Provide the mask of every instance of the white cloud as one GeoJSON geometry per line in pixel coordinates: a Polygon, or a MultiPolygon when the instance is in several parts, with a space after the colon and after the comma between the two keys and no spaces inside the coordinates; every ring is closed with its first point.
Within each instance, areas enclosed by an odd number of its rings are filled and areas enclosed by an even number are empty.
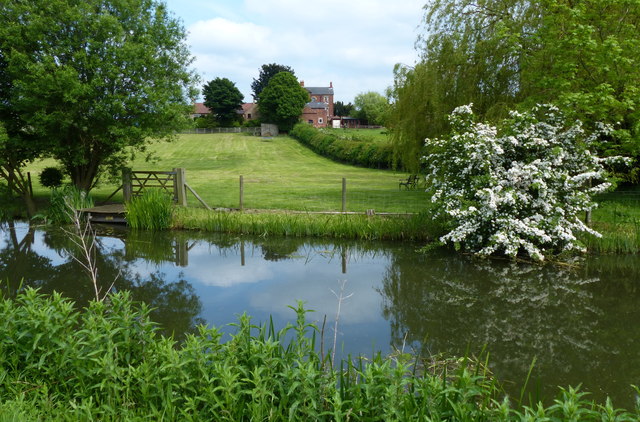
{"type": "Polygon", "coordinates": [[[221,18],[214,18],[209,20],[199,21],[189,27],[189,42],[196,54],[224,54],[239,55],[254,54],[257,52],[271,51],[274,47],[268,42],[272,29],[249,22],[234,22],[221,18]]]}
{"type": "Polygon", "coordinates": [[[359,92],[374,91],[382,93],[393,83],[393,66],[397,63],[413,64],[418,56],[413,47],[421,17],[424,0],[403,0],[400,5],[381,0],[326,0],[321,7],[295,0],[219,0],[214,8],[200,7],[201,14],[196,16],[192,9],[197,6],[199,0],[167,0],[169,8],[185,19],[193,54],[197,57],[196,65],[205,82],[216,77],[226,77],[235,82],[248,102],[251,97],[250,82],[258,76],[261,65],[269,63],[277,63],[293,67],[298,78],[304,80],[307,85],[324,86],[333,81],[337,100],[350,102],[359,92]]]}

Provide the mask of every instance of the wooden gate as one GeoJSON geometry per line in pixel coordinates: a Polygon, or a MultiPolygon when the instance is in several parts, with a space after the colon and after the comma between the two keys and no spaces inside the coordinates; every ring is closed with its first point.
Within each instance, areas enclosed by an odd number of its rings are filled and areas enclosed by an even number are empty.
{"type": "Polygon", "coordinates": [[[186,195],[184,179],[184,169],[180,168],[176,168],[171,171],[132,171],[128,169],[123,170],[123,198],[125,202],[130,201],[132,197],[137,197],[143,194],[145,189],[153,188],[154,189],[161,189],[168,193],[172,196],[174,202],[180,205],[186,205],[186,195]]]}

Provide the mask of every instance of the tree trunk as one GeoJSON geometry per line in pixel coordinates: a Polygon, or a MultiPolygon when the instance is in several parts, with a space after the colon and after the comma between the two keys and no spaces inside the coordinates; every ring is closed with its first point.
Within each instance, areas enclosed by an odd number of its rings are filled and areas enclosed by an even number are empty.
{"type": "Polygon", "coordinates": [[[37,208],[35,202],[29,192],[28,191],[23,193],[22,192],[22,196],[26,206],[27,212],[27,214],[29,218],[33,217],[36,213],[37,212],[37,208]]]}

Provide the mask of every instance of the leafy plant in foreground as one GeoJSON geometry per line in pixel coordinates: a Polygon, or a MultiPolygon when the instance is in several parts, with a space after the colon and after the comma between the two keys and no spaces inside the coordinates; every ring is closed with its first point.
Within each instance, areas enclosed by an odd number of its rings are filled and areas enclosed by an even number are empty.
{"type": "Polygon", "coordinates": [[[416,361],[403,356],[348,359],[328,366],[315,349],[318,329],[305,321],[306,310],[300,304],[293,308],[297,316],[296,324],[276,330],[272,322],[256,325],[247,314],[239,317],[235,333],[224,343],[221,330],[201,326],[181,344],[157,334],[157,329],[150,320],[148,307],[134,303],[127,291],[110,294],[107,300],[92,302],[80,312],[74,304],[57,293],[47,296],[26,288],[12,299],[0,296],[0,420],[127,420],[304,421],[308,420],[331,421],[445,420],[450,421],[534,421],[577,420],[591,422],[607,420],[628,421],[637,420],[638,415],[614,408],[609,400],[604,406],[592,402],[578,389],[564,389],[550,407],[539,403],[520,409],[514,407],[485,369],[486,365],[475,365],[467,359],[460,359],[458,366],[445,372],[416,370],[411,362],[416,361]]]}

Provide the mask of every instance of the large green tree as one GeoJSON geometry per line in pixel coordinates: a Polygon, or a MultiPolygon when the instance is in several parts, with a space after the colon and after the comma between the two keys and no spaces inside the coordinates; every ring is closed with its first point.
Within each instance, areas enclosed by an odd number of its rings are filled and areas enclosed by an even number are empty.
{"type": "Polygon", "coordinates": [[[499,121],[511,107],[528,108],[537,103],[556,103],[570,116],[581,120],[593,128],[599,122],[615,124],[616,130],[599,148],[599,153],[637,156],[640,142],[640,114],[637,110],[640,96],[640,2],[632,0],[544,0],[533,2],[529,0],[433,0],[425,6],[425,34],[416,43],[422,58],[414,67],[400,66],[396,68],[392,96],[394,107],[391,118],[396,156],[406,167],[416,169],[424,138],[441,136],[449,129],[446,117],[456,106],[471,103],[482,120],[499,121]]]}
{"type": "Polygon", "coordinates": [[[352,115],[354,111],[354,104],[350,103],[345,104],[344,102],[340,101],[336,101],[334,104],[334,113],[336,116],[347,117],[352,117],[352,115]]]}
{"type": "Polygon", "coordinates": [[[255,102],[257,102],[262,91],[269,83],[270,79],[277,74],[281,72],[288,72],[295,76],[295,72],[291,67],[274,63],[262,65],[260,69],[258,78],[253,80],[251,86],[253,93],[252,95],[255,102]]]}
{"type": "Polygon", "coordinates": [[[230,79],[218,77],[204,85],[202,92],[204,99],[204,105],[210,109],[215,120],[222,126],[227,126],[238,121],[241,117],[237,110],[241,110],[244,96],[230,79]]]}
{"type": "Polygon", "coordinates": [[[261,117],[264,122],[277,124],[280,129],[284,131],[290,130],[299,119],[306,103],[309,102],[309,94],[299,83],[295,76],[289,72],[280,72],[273,77],[261,93],[258,99],[258,105],[261,117]]]}
{"type": "Polygon", "coordinates": [[[0,43],[8,84],[8,92],[2,103],[2,119],[10,112],[22,122],[22,127],[7,128],[10,137],[16,141],[19,133],[29,132],[39,145],[37,149],[61,162],[77,187],[88,191],[93,187],[101,171],[108,167],[115,169],[122,165],[131,151],[143,150],[150,140],[170,138],[178,128],[187,123],[190,98],[195,96],[194,84],[197,78],[189,68],[192,58],[185,42],[186,33],[179,20],[170,15],[164,3],[154,0],[52,0],[44,2],[36,0],[4,0],[0,5],[0,43]]]}
{"type": "Polygon", "coordinates": [[[386,97],[376,92],[371,91],[369,92],[361,93],[356,96],[354,100],[354,105],[357,118],[367,121],[371,125],[385,125],[388,117],[389,109],[389,103],[386,97]]]}

